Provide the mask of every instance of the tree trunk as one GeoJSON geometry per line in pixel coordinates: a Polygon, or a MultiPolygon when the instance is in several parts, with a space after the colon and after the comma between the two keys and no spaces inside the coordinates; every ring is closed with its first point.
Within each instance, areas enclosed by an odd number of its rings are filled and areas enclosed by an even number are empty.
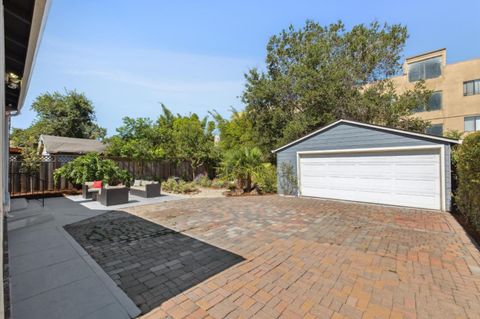
{"type": "Polygon", "coordinates": [[[247,174],[246,183],[246,192],[248,192],[248,194],[251,190],[251,182],[252,184],[251,175],[249,174],[247,174]]]}

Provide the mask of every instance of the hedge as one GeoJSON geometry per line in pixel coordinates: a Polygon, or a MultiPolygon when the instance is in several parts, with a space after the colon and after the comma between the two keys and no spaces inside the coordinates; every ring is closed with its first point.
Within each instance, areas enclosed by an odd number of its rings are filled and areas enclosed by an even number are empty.
{"type": "Polygon", "coordinates": [[[480,231],[480,132],[476,132],[466,136],[461,145],[457,146],[453,153],[454,163],[456,167],[457,177],[457,188],[454,195],[454,198],[459,211],[467,220],[470,225],[478,231],[480,231]]]}

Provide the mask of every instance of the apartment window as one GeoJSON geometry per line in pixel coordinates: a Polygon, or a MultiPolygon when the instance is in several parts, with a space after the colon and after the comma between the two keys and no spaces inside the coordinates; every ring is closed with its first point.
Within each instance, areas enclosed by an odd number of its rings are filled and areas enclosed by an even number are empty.
{"type": "Polygon", "coordinates": [[[480,79],[476,79],[478,80],[467,81],[463,83],[463,92],[464,96],[468,96],[478,94],[480,94],[480,79]]]}
{"type": "Polygon", "coordinates": [[[431,135],[442,136],[443,134],[443,124],[434,124],[427,128],[426,133],[431,135]]]}
{"type": "Polygon", "coordinates": [[[428,111],[441,110],[442,106],[442,92],[440,91],[436,91],[438,92],[433,92],[428,101],[428,111]]]}
{"type": "Polygon", "coordinates": [[[437,57],[409,64],[408,68],[409,70],[408,77],[410,82],[414,82],[414,81],[430,79],[438,77],[441,75],[441,57],[437,57]]]}
{"type": "Polygon", "coordinates": [[[423,106],[419,106],[413,111],[416,112],[433,111],[442,109],[442,91],[435,91],[437,92],[433,92],[428,101],[426,107],[422,105],[423,106]]]}
{"type": "Polygon", "coordinates": [[[464,131],[467,132],[480,131],[480,114],[479,116],[475,116],[467,117],[464,118],[464,131]]]}

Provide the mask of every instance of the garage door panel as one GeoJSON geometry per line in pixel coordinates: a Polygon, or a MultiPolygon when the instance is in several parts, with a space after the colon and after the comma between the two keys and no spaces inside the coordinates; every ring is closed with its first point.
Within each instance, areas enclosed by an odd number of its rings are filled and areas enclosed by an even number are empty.
{"type": "Polygon", "coordinates": [[[440,209],[440,157],[437,151],[414,151],[406,152],[397,152],[369,153],[314,155],[300,155],[300,186],[301,194],[305,196],[321,197],[348,200],[369,202],[385,204],[440,209]]]}

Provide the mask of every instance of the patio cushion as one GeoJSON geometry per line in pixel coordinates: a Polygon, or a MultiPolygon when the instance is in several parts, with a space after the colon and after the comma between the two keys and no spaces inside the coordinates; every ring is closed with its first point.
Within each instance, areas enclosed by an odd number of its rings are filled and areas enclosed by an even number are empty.
{"type": "Polygon", "coordinates": [[[125,186],[123,185],[118,185],[114,186],[110,185],[107,184],[104,188],[109,189],[114,189],[125,188],[125,186]]]}
{"type": "Polygon", "coordinates": [[[102,186],[102,181],[94,181],[93,184],[93,188],[101,188],[102,186]]]}
{"type": "Polygon", "coordinates": [[[134,185],[132,186],[141,186],[142,184],[142,180],[139,180],[135,179],[134,181],[134,185]]]}

